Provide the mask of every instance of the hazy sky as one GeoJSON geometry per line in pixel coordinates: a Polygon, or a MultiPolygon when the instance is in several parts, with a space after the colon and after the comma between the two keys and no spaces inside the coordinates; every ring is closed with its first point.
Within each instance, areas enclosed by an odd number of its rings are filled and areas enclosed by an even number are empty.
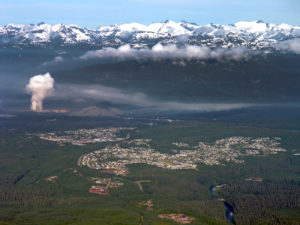
{"type": "Polygon", "coordinates": [[[50,24],[62,23],[69,24],[76,24],[90,28],[95,28],[102,25],[118,24],[132,22],[137,22],[147,24],[154,22],[160,22],[168,19],[176,21],[185,20],[189,22],[195,22],[198,24],[216,23],[221,24],[228,24],[243,20],[250,21],[261,19],[267,22],[278,24],[281,23],[287,23],[295,25],[300,25],[300,0],[83,0],[0,0],[0,25],[4,25],[10,23],[22,24],[37,23],[43,21],[50,24]]]}

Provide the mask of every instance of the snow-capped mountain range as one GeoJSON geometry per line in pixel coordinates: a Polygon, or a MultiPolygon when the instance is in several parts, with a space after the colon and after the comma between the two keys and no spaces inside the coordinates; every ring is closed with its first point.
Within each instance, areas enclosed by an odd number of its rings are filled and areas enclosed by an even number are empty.
{"type": "Polygon", "coordinates": [[[61,24],[51,25],[43,23],[27,25],[20,25],[10,24],[0,27],[0,46],[37,45],[75,45],[82,44],[101,47],[108,46],[112,47],[130,43],[131,47],[138,48],[148,46],[152,46],[158,43],[167,44],[173,43],[178,44],[189,44],[207,46],[212,48],[219,47],[225,48],[236,47],[246,47],[254,50],[263,49],[275,49],[282,45],[278,45],[278,43],[285,43],[289,41],[299,40],[300,36],[300,26],[296,26],[285,24],[276,25],[261,21],[247,22],[238,22],[234,24],[226,25],[209,24],[207,25],[199,25],[183,21],[178,23],[169,20],[161,23],[153,23],[149,25],[145,25],[137,23],[132,23],[119,25],[103,26],[95,30],[80,27],[76,25],[67,25],[61,24]]]}

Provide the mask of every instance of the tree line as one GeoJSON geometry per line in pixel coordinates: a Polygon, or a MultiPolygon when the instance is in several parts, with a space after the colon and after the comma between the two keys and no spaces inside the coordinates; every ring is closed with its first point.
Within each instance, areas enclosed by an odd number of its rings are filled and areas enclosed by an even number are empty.
{"type": "Polygon", "coordinates": [[[300,181],[291,180],[275,181],[267,180],[262,182],[248,181],[242,181],[228,184],[220,190],[220,194],[225,200],[231,204],[234,210],[236,224],[272,224],[276,225],[299,224],[300,220],[287,214],[289,212],[295,212],[300,210],[300,181]]]}

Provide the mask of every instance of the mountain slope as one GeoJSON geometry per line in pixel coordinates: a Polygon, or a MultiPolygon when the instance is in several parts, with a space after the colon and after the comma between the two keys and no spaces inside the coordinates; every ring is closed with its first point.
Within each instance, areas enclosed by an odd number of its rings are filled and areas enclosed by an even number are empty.
{"type": "Polygon", "coordinates": [[[237,47],[244,47],[256,50],[287,50],[292,43],[288,43],[296,41],[296,45],[300,43],[298,38],[300,38],[300,26],[294,26],[286,24],[277,25],[266,23],[262,21],[248,22],[239,22],[229,25],[218,25],[214,24],[200,25],[183,21],[178,23],[169,20],[161,23],[154,23],[146,25],[135,23],[107,26],[103,26],[95,30],[80,27],[76,25],[66,25],[62,24],[50,25],[43,23],[27,25],[18,25],[10,24],[0,27],[0,42],[1,46],[42,45],[77,45],[82,44],[101,47],[114,46],[119,46],[125,44],[130,44],[134,47],[139,48],[147,46],[152,46],[157,43],[168,44],[172,43],[179,44],[185,44],[204,45],[213,48],[220,47],[224,48],[237,47]]]}

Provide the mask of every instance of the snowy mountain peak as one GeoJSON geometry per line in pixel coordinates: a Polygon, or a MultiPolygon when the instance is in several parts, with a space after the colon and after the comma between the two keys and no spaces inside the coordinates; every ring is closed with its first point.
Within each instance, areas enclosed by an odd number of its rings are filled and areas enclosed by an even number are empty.
{"type": "Polygon", "coordinates": [[[46,23],[42,21],[42,22],[37,23],[37,27],[38,26],[45,24],[46,23]]]}
{"type": "Polygon", "coordinates": [[[255,22],[257,23],[266,23],[262,20],[260,19],[255,22]]]}
{"type": "MultiPolygon", "coordinates": [[[[234,24],[240,31],[246,31],[252,33],[259,33],[266,32],[268,29],[269,28],[266,23],[257,21],[249,22],[242,21],[234,24]]],[[[272,26],[276,26],[274,25],[272,24],[272,26]]]]}
{"type": "Polygon", "coordinates": [[[35,25],[22,25],[8,24],[0,28],[0,42],[1,46],[12,45],[49,45],[53,44],[58,45],[71,45],[86,44],[96,46],[120,46],[126,44],[133,46],[152,46],[159,42],[165,44],[184,42],[187,44],[200,45],[212,48],[219,47],[225,48],[236,47],[247,47],[255,50],[260,49],[273,48],[279,42],[291,40],[298,40],[300,37],[300,27],[286,24],[282,24],[278,25],[266,23],[262,20],[252,21],[242,21],[229,25],[210,24],[204,25],[199,25],[185,21],[175,22],[171,20],[147,25],[134,22],[120,25],[102,26],[95,30],[80,27],[74,24],[69,25],[59,24],[51,25],[41,22],[35,25]]]}

